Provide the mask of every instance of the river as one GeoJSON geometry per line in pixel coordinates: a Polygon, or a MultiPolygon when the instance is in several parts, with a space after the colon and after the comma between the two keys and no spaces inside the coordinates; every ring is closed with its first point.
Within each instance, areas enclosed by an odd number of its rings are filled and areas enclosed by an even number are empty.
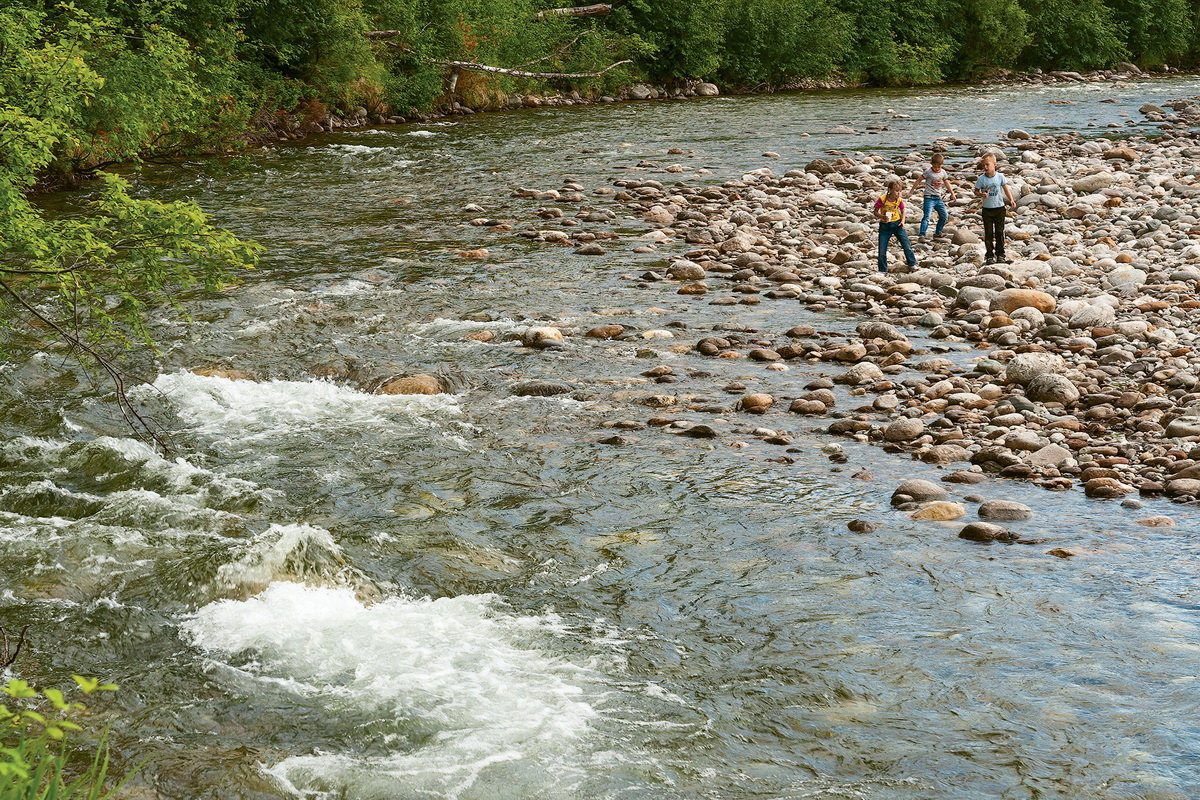
{"type": "MultiPolygon", "coordinates": [[[[137,366],[153,383],[137,392],[177,448],[164,456],[128,436],[105,385],[94,385],[54,353],[22,353],[0,368],[0,625],[34,625],[20,675],[59,684],[73,672],[114,679],[123,687],[103,711],[125,764],[148,758],[134,795],[182,800],[420,800],[813,798],[878,800],[1076,798],[1183,800],[1200,796],[1200,558],[1200,512],[1158,501],[1138,510],[996,479],[970,490],[1029,503],[1036,516],[1011,528],[1047,544],[985,546],[956,539],[956,526],[912,521],[888,507],[890,491],[907,476],[938,478],[940,469],[843,441],[844,460],[800,418],[727,419],[790,431],[794,463],[774,461],[782,449],[745,434],[742,448],[637,429],[626,446],[604,445],[605,424],[657,415],[621,399],[647,367],[714,370],[754,387],[762,366],[673,352],[716,324],[851,330],[855,322],[782,301],[715,309],[702,299],[639,287],[632,277],[678,249],[630,253],[644,224],[614,219],[623,242],[594,258],[466,224],[477,215],[525,221],[542,202],[510,196],[513,187],[559,188],[568,177],[585,186],[587,206],[610,207],[591,191],[628,176],[715,182],[758,168],[792,169],[829,150],[905,153],[943,134],[993,140],[1009,129],[1136,131],[1140,104],[1200,93],[1196,78],[1113,85],[844,91],[520,111],[300,140],[238,158],[145,168],[134,176],[144,196],[195,199],[228,227],[267,246],[263,265],[220,296],[190,295],[155,322],[163,352],[137,366]],[[511,332],[533,321],[582,329],[609,321],[677,334],[636,344],[570,337],[566,349],[542,351],[463,339],[471,331],[511,332]],[[446,376],[454,395],[382,397],[313,374],[350,371],[362,376],[428,372],[446,376]],[[566,398],[509,397],[508,384],[527,377],[571,381],[580,391],[566,398]],[[249,371],[255,382],[199,376],[185,370],[214,364],[249,371]],[[1175,517],[1174,529],[1136,525],[1151,513],[1175,517]],[[871,535],[847,531],[855,517],[882,523],[871,535]],[[1070,560],[1045,555],[1056,544],[1081,553],[1070,560]],[[487,259],[461,258],[457,251],[484,247],[487,259]],[[839,124],[863,133],[825,134],[839,124]]],[[[795,366],[785,379],[800,387],[828,366],[795,366]]]]}

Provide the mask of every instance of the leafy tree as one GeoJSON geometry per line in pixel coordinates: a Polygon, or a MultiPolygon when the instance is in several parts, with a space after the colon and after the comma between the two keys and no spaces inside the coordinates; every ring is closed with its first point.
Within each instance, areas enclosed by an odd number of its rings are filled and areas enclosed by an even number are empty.
{"type": "Polygon", "coordinates": [[[1154,65],[1187,57],[1194,33],[1194,21],[1190,4],[1185,0],[1107,0],[1115,19],[1122,27],[1129,55],[1142,64],[1154,65]]]}
{"type": "MultiPolygon", "coordinates": [[[[49,30],[43,13],[26,8],[0,12],[0,154],[0,326],[26,325],[55,337],[105,369],[117,383],[121,409],[134,424],[145,425],[121,392],[123,375],[100,350],[105,344],[150,342],[145,315],[156,304],[172,302],[181,288],[197,284],[217,289],[232,268],[252,265],[256,249],[213,225],[194,203],[163,203],[131,197],[127,181],[104,174],[102,187],[83,215],[50,217],[30,202],[27,192],[44,171],[91,140],[85,126],[104,79],[88,64],[88,54],[81,44],[104,32],[82,15],[58,31],[49,30]]],[[[114,152],[129,155],[150,134],[146,132],[139,141],[120,142],[114,152]]]]}
{"type": "Polygon", "coordinates": [[[1127,56],[1127,49],[1121,38],[1121,31],[1110,9],[1100,0],[1025,0],[1024,7],[1030,18],[1031,42],[1022,59],[1027,65],[1064,69],[1090,69],[1111,66],[1127,56]]]}
{"type": "Polygon", "coordinates": [[[962,0],[961,5],[952,9],[946,21],[947,27],[954,32],[960,44],[954,67],[954,74],[964,77],[974,76],[993,68],[1010,68],[1015,66],[1031,40],[1028,15],[1021,7],[1018,0],[962,0]]]}

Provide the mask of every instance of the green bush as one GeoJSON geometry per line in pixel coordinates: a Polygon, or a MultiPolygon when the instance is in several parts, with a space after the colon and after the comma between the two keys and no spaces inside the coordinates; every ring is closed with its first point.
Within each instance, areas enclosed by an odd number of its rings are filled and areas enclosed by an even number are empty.
{"type": "MultiPolygon", "coordinates": [[[[127,779],[115,780],[110,776],[110,758],[108,746],[102,734],[91,758],[85,758],[70,748],[70,736],[83,730],[75,721],[86,709],[82,703],[67,700],[61,691],[50,688],[39,693],[22,680],[12,680],[0,688],[6,699],[0,706],[0,800],[107,800],[115,798],[127,779]]],[[[115,685],[75,676],[76,687],[85,696],[96,692],[117,690],[115,685]]]]}

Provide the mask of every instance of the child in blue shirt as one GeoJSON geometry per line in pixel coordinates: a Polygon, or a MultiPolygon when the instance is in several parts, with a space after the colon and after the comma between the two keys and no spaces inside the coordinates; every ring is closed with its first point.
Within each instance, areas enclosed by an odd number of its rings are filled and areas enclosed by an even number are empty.
{"type": "Polygon", "coordinates": [[[983,174],[978,177],[975,184],[976,195],[983,199],[981,214],[983,223],[985,248],[985,263],[1006,262],[1004,232],[1008,206],[1016,209],[1016,201],[1006,178],[998,172],[995,156],[988,152],[981,159],[983,174]]]}

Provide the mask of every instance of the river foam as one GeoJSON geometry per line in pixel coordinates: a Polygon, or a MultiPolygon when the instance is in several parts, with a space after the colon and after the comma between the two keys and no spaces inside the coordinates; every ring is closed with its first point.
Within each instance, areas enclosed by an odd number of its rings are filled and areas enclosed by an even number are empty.
{"type": "Polygon", "coordinates": [[[201,434],[251,436],[289,431],[338,428],[393,427],[400,423],[425,427],[434,426],[436,418],[458,416],[461,410],[454,395],[371,395],[326,381],[255,381],[199,376],[187,371],[158,376],[153,386],[164,394],[182,421],[201,434]]]}
{"type": "Polygon", "coordinates": [[[589,672],[544,653],[538,646],[555,628],[554,618],[513,615],[492,595],[470,595],[432,600],[397,597],[366,605],[349,589],[276,582],[252,599],[211,602],[183,623],[184,634],[242,679],[247,675],[322,706],[332,726],[358,726],[374,752],[320,750],[287,758],[268,769],[289,792],[311,800],[341,797],[376,800],[410,797],[468,800],[569,796],[584,772],[577,754],[597,713],[588,696],[589,672]]]}

